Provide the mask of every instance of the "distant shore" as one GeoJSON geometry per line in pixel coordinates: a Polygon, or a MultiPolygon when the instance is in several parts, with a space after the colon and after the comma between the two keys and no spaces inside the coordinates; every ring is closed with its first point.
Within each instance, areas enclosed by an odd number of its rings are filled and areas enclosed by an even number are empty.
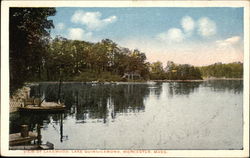
{"type": "MultiPolygon", "coordinates": [[[[84,81],[62,81],[62,83],[78,83],[95,84],[100,83],[104,84],[121,83],[134,83],[151,82],[200,82],[212,80],[243,80],[243,78],[202,78],[204,79],[192,80],[143,80],[137,81],[139,80],[129,81],[107,81],[103,82],[95,81],[88,82],[84,81]]],[[[28,82],[24,85],[35,85],[39,83],[59,83],[59,81],[41,81],[39,82],[28,82]]]]}
{"type": "Polygon", "coordinates": [[[243,80],[243,78],[205,78],[202,80],[243,80]]]}
{"type": "Polygon", "coordinates": [[[195,80],[153,80],[151,81],[158,82],[201,82],[211,80],[243,80],[243,78],[203,78],[205,79],[195,80]]]}

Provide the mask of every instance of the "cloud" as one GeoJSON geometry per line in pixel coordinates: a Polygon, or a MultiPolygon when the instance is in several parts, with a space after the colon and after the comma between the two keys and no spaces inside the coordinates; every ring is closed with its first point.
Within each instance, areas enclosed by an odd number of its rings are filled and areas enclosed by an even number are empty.
{"type": "Polygon", "coordinates": [[[79,10],[80,11],[76,11],[71,18],[71,21],[74,23],[79,23],[84,25],[90,30],[99,30],[104,27],[108,25],[109,24],[114,23],[117,19],[116,15],[115,17],[114,15],[104,19],[101,19],[102,15],[100,12],[86,12],[79,10]]]}
{"type": "Polygon", "coordinates": [[[203,37],[209,37],[216,34],[217,30],[216,23],[210,19],[206,17],[202,17],[204,18],[200,18],[198,21],[198,31],[199,35],[201,35],[203,37]]]}
{"type": "Polygon", "coordinates": [[[69,32],[68,37],[73,40],[82,40],[83,38],[84,30],[80,28],[69,28],[69,32]]]}
{"type": "Polygon", "coordinates": [[[242,43],[239,37],[234,36],[229,38],[225,38],[225,39],[220,41],[229,41],[234,44],[229,47],[218,48],[216,41],[204,40],[195,41],[179,42],[180,43],[175,42],[169,43],[171,42],[160,42],[157,40],[148,36],[139,37],[135,37],[131,36],[131,37],[118,40],[118,45],[132,49],[138,49],[146,54],[148,62],[152,62],[159,61],[163,62],[163,65],[166,65],[167,61],[173,61],[177,63],[184,64],[190,64],[199,66],[213,64],[217,62],[228,63],[238,61],[243,61],[243,56],[244,52],[242,43]]]}
{"type": "Polygon", "coordinates": [[[199,66],[213,64],[217,62],[228,63],[238,61],[243,61],[244,49],[241,36],[233,36],[219,40],[207,40],[206,38],[217,34],[216,23],[207,17],[204,17],[194,21],[191,17],[185,16],[180,20],[181,27],[179,28],[175,27],[167,29],[163,32],[161,32],[155,35],[155,39],[150,37],[152,36],[142,35],[136,37],[132,36],[128,38],[129,37],[123,37],[123,39],[116,40],[121,46],[133,49],[137,48],[138,49],[145,53],[149,62],[161,61],[165,66],[168,61],[173,61],[177,63],[184,64],[190,64],[199,66]],[[193,37],[189,36],[189,32],[198,33],[197,36],[193,37]]]}
{"type": "Polygon", "coordinates": [[[171,28],[166,32],[164,32],[157,35],[157,38],[161,40],[161,41],[168,42],[180,42],[184,40],[184,35],[182,31],[183,30],[181,30],[177,28],[171,28]]]}
{"type": "Polygon", "coordinates": [[[238,36],[234,36],[232,37],[227,39],[224,41],[232,44],[238,43],[240,39],[240,37],[238,36]]]}
{"type": "Polygon", "coordinates": [[[80,28],[69,28],[68,31],[68,38],[74,40],[91,40],[92,38],[92,32],[87,32],[84,30],[80,28]]]}
{"type": "Polygon", "coordinates": [[[192,33],[193,29],[194,31],[195,26],[195,22],[190,16],[186,16],[182,18],[181,23],[182,27],[186,33],[192,33]]]}
{"type": "Polygon", "coordinates": [[[216,43],[218,47],[228,47],[232,46],[236,44],[240,41],[241,38],[238,36],[235,36],[228,38],[224,40],[217,40],[216,43]]]}
{"type": "Polygon", "coordinates": [[[57,24],[56,25],[56,29],[61,30],[63,30],[65,27],[64,23],[59,23],[57,24]]]}
{"type": "Polygon", "coordinates": [[[186,39],[190,38],[194,30],[197,29],[199,35],[206,38],[216,34],[217,30],[216,25],[216,23],[207,17],[203,17],[198,20],[199,21],[194,21],[192,17],[188,16],[184,16],[180,21],[180,23],[182,27],[182,29],[176,28],[171,28],[166,32],[159,33],[156,37],[158,39],[165,42],[181,42],[186,39]]]}

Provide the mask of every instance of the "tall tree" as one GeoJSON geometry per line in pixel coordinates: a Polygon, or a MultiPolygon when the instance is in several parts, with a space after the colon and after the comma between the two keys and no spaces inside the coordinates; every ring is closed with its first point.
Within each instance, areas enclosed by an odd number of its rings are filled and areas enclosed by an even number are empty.
{"type": "Polygon", "coordinates": [[[12,94],[15,90],[23,85],[23,83],[33,76],[38,75],[38,77],[41,77],[41,73],[43,66],[44,60],[44,56],[46,52],[46,47],[48,43],[49,39],[49,30],[54,27],[53,21],[48,19],[49,16],[53,16],[56,12],[55,8],[10,8],[10,12],[9,17],[10,21],[9,26],[9,34],[10,48],[9,46],[10,52],[9,56],[10,64],[10,91],[12,94]]]}
{"type": "Polygon", "coordinates": [[[150,78],[152,79],[156,79],[154,80],[159,79],[165,79],[165,73],[164,71],[162,62],[158,61],[156,62],[152,62],[154,63],[150,64],[150,78]]]}

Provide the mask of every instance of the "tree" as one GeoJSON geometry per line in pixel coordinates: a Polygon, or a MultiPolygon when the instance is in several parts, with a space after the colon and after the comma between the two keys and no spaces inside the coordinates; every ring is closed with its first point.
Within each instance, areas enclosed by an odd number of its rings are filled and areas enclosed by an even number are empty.
{"type": "Polygon", "coordinates": [[[208,77],[227,78],[242,78],[243,76],[243,63],[239,62],[234,62],[232,63],[224,64],[220,63],[216,63],[211,65],[199,67],[199,68],[201,72],[203,77],[208,77]]]}
{"type": "Polygon", "coordinates": [[[54,27],[52,20],[48,20],[47,17],[55,15],[56,11],[54,8],[10,8],[10,12],[9,17],[10,21],[9,30],[10,52],[9,56],[10,64],[10,92],[13,93],[16,89],[21,87],[25,81],[36,75],[41,78],[41,73],[43,66],[44,58],[49,40],[49,30],[54,27]]]}
{"type": "Polygon", "coordinates": [[[165,74],[162,63],[159,61],[155,62],[154,61],[151,65],[150,63],[150,78],[156,80],[158,79],[159,80],[165,79],[165,74]]]}
{"type": "Polygon", "coordinates": [[[187,80],[202,79],[200,69],[188,64],[176,64],[173,62],[169,61],[167,64],[167,67],[165,68],[166,74],[166,78],[170,80],[187,80]]]}
{"type": "Polygon", "coordinates": [[[126,67],[125,72],[133,73],[137,73],[140,74],[140,75],[145,77],[147,75],[148,71],[148,69],[146,61],[146,57],[145,53],[138,51],[140,50],[134,49],[136,50],[130,51],[127,55],[127,60],[125,61],[126,63],[126,67]]]}

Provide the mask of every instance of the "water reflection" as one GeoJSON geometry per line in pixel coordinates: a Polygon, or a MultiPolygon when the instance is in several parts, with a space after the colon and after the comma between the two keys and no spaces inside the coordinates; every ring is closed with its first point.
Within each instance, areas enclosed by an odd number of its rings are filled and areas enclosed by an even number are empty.
{"type": "Polygon", "coordinates": [[[194,82],[169,82],[167,86],[169,96],[172,97],[175,95],[185,95],[187,96],[191,94],[191,93],[198,92],[200,86],[201,87],[207,88],[207,87],[211,88],[211,90],[218,92],[232,91],[235,93],[242,93],[243,91],[243,80],[206,80],[208,81],[194,82]]]}
{"type": "Polygon", "coordinates": [[[57,131],[61,141],[62,142],[64,138],[67,138],[67,136],[64,136],[63,133],[63,120],[65,117],[66,116],[62,113],[47,114],[43,113],[38,113],[18,112],[14,112],[16,113],[11,113],[10,120],[10,134],[13,133],[19,133],[20,131],[20,125],[28,125],[28,130],[31,131],[36,131],[37,133],[37,127],[40,126],[45,130],[47,129],[49,124],[51,124],[53,128],[57,131]],[[58,125],[59,127],[59,128],[57,127],[58,125]]]}
{"type": "Polygon", "coordinates": [[[150,94],[153,95],[157,96],[157,98],[158,100],[162,92],[162,88],[163,82],[156,82],[156,83],[151,85],[148,87],[150,91],[150,94]]]}
{"type": "Polygon", "coordinates": [[[49,120],[48,115],[44,114],[38,114],[40,115],[29,113],[21,113],[15,112],[17,113],[12,113],[10,119],[10,129],[11,133],[15,133],[20,132],[20,125],[25,124],[29,125],[29,130],[32,131],[35,129],[36,124],[42,124],[44,120],[49,122],[49,120]]]}
{"type": "Polygon", "coordinates": [[[203,83],[201,82],[169,82],[168,87],[168,93],[170,97],[173,97],[175,95],[187,95],[187,97],[190,93],[194,93],[197,89],[198,91],[199,86],[203,83]]]}
{"type": "MultiPolygon", "coordinates": [[[[117,113],[140,112],[145,110],[144,102],[144,98],[148,96],[151,91],[148,84],[100,84],[68,83],[64,83],[61,89],[61,93],[59,97],[61,102],[65,104],[69,112],[68,115],[76,115],[76,120],[97,119],[102,119],[105,124],[108,117],[111,117],[111,119],[115,119],[117,113]]],[[[58,84],[43,83],[38,86],[33,86],[31,89],[31,96],[45,98],[45,101],[56,102],[58,98],[58,84]]],[[[161,91],[159,87],[161,87],[161,84],[155,84],[155,86],[159,88],[153,92],[160,96],[161,91]]],[[[84,123],[84,121],[81,122],[84,123]]]]}
{"type": "MultiPolygon", "coordinates": [[[[63,83],[61,89],[60,95],[58,95],[58,83],[42,83],[38,85],[31,87],[31,91],[30,96],[44,98],[46,102],[56,102],[60,97],[60,101],[64,103],[67,108],[67,112],[65,116],[69,115],[75,117],[78,123],[85,123],[85,120],[90,119],[95,119],[104,123],[106,123],[107,119],[114,120],[116,117],[117,113],[132,113],[143,112],[145,109],[144,100],[150,95],[154,95],[158,99],[159,99],[165,86],[166,90],[166,94],[171,98],[176,95],[177,96],[188,96],[191,94],[199,91],[200,87],[205,88],[209,88],[213,91],[223,92],[226,91],[232,91],[235,93],[242,93],[243,89],[243,80],[207,80],[209,81],[195,82],[170,82],[166,83],[158,82],[151,84],[144,83],[142,84],[122,83],[116,84],[102,84],[80,83],[63,83]]],[[[54,120],[58,120],[57,118],[53,118],[54,120]]]]}
{"type": "Polygon", "coordinates": [[[210,88],[214,91],[219,91],[217,92],[222,91],[220,92],[229,91],[233,91],[235,93],[242,93],[243,91],[243,80],[209,80],[205,82],[202,84],[206,87],[212,87],[210,88]]]}
{"type": "Polygon", "coordinates": [[[65,113],[61,114],[29,114],[15,113],[10,115],[10,129],[11,133],[19,132],[19,128],[21,124],[28,124],[31,131],[36,129],[36,124],[43,124],[42,137],[44,142],[49,141],[55,144],[55,149],[114,149],[118,146],[122,149],[177,149],[186,149],[194,139],[195,140],[189,149],[213,148],[217,145],[222,149],[228,149],[231,145],[227,138],[233,138],[231,144],[237,147],[241,145],[241,135],[236,135],[241,133],[242,127],[242,101],[243,81],[215,80],[211,81],[193,82],[168,82],[146,83],[89,84],[87,83],[63,83],[61,89],[60,95],[58,97],[58,83],[42,83],[31,87],[30,95],[34,97],[40,97],[48,102],[56,102],[58,98],[66,105],[67,109],[65,113]],[[218,137],[223,131],[226,137],[218,137]],[[206,146],[203,142],[212,142],[206,146]],[[225,145],[223,142],[229,143],[225,145]],[[203,139],[196,139],[199,137],[203,139]]]}

